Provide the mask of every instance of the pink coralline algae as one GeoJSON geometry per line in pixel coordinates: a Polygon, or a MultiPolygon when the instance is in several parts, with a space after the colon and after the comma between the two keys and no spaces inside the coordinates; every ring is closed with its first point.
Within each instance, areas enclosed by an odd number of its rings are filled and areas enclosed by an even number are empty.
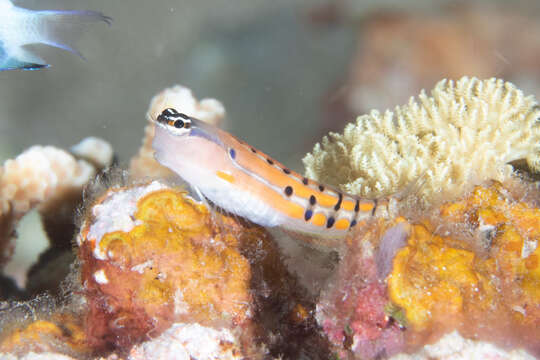
{"type": "MultiPolygon", "coordinates": [[[[389,356],[395,354],[404,349],[405,339],[402,325],[387,313],[389,301],[384,279],[379,276],[380,270],[376,264],[380,257],[375,255],[379,253],[368,241],[353,241],[349,253],[345,257],[332,284],[322,294],[317,307],[317,318],[340,358],[365,358],[370,359],[382,356],[389,356]]],[[[402,227],[398,224],[386,231],[392,235],[386,238],[399,238],[402,227]]],[[[365,240],[379,233],[375,226],[371,230],[357,238],[365,240]]]]}
{"type": "Polygon", "coordinates": [[[352,341],[351,350],[363,358],[372,358],[382,354],[391,354],[395,353],[403,347],[403,340],[402,331],[396,322],[385,313],[385,305],[389,301],[383,285],[377,284],[370,284],[358,292],[358,301],[351,320],[350,327],[352,331],[352,341]]]}

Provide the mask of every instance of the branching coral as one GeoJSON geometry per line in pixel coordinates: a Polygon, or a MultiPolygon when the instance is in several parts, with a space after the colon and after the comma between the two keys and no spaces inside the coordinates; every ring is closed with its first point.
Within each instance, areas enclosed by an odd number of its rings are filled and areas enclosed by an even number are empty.
{"type": "Polygon", "coordinates": [[[426,202],[458,195],[465,189],[467,184],[478,183],[488,179],[503,180],[510,176],[513,168],[507,163],[524,158],[532,171],[540,171],[540,108],[533,97],[525,95],[512,84],[497,79],[481,80],[465,77],[457,81],[442,80],[433,90],[430,98],[423,91],[416,102],[412,97],[408,104],[382,114],[377,111],[359,117],[356,123],[347,125],[343,134],[331,133],[315,146],[313,152],[305,157],[306,176],[337,186],[347,192],[369,197],[375,197],[395,193],[420,178],[422,183],[421,195],[426,202]]]}
{"type": "Polygon", "coordinates": [[[76,158],[85,160],[93,164],[96,168],[101,169],[111,165],[114,155],[112,147],[109,143],[102,139],[94,137],[87,137],[77,144],[71,147],[70,151],[76,158]]]}
{"type": "Polygon", "coordinates": [[[7,160],[2,169],[2,176],[0,185],[2,198],[2,213],[5,214],[11,211],[17,214],[25,213],[38,204],[50,199],[56,193],[72,187],[82,187],[95,172],[91,165],[82,161],[78,161],[71,155],[63,150],[48,146],[33,146],[14,159],[7,160]]]}
{"type": "MultiPolygon", "coordinates": [[[[219,125],[225,116],[225,109],[221,103],[214,99],[203,99],[199,101],[195,98],[190,89],[177,85],[166,89],[155,95],[151,102],[146,116],[148,120],[152,119],[156,119],[160,112],[169,107],[175,108],[182,112],[199,119],[215,125],[219,125]]],[[[170,171],[155,161],[153,157],[153,150],[151,145],[154,134],[154,124],[150,122],[145,128],[145,135],[143,140],[143,144],[138,153],[131,161],[130,166],[131,175],[135,178],[154,177],[165,177],[171,175],[170,171]]]]}
{"type": "MultiPolygon", "coordinates": [[[[5,249],[13,233],[16,222],[30,210],[38,205],[46,213],[51,214],[51,209],[56,216],[60,210],[59,204],[67,202],[72,205],[80,198],[83,186],[94,177],[98,169],[108,166],[112,160],[112,151],[110,145],[102,140],[93,138],[84,140],[74,147],[80,157],[91,157],[94,148],[99,145],[101,155],[91,163],[85,160],[78,160],[71,154],[63,150],[50,146],[34,146],[25,151],[14,159],[7,160],[0,170],[0,264],[6,256],[5,249]],[[85,144],[93,144],[90,150],[85,144]]],[[[69,206],[69,218],[73,217],[73,206],[69,206]]],[[[67,234],[69,239],[72,234],[67,234]]]]}

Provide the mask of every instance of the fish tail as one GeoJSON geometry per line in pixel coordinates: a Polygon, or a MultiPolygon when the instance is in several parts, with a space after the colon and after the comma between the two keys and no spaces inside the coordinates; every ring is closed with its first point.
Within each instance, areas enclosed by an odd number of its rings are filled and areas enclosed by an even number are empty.
{"type": "Polygon", "coordinates": [[[66,50],[75,54],[84,59],[83,55],[75,48],[75,43],[80,36],[84,33],[85,25],[93,23],[104,22],[110,25],[113,19],[99,12],[93,11],[61,10],[44,10],[36,12],[37,20],[37,28],[35,34],[39,34],[38,42],[66,50]]]}

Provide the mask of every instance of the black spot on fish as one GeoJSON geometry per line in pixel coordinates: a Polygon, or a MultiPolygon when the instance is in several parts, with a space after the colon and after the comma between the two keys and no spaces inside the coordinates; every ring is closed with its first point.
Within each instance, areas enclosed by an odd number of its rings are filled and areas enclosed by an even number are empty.
{"type": "Polygon", "coordinates": [[[357,221],[356,220],[352,220],[352,221],[350,224],[351,229],[353,227],[357,224],[357,221]]]}
{"type": "Polygon", "coordinates": [[[338,211],[340,209],[343,198],[343,197],[342,193],[338,193],[338,200],[334,208],[335,211],[338,211]]]}
{"type": "Polygon", "coordinates": [[[309,209],[305,211],[305,216],[304,214],[305,220],[306,221],[307,221],[311,219],[313,215],[313,211],[310,209],[309,209]]]}
{"type": "Polygon", "coordinates": [[[325,188],[324,185],[319,185],[318,187],[320,192],[324,192],[325,188]]]}
{"type": "Polygon", "coordinates": [[[291,170],[287,168],[283,168],[282,170],[285,174],[289,175],[287,174],[291,174],[291,170]]]}
{"type": "Polygon", "coordinates": [[[286,186],[284,190],[284,191],[287,196],[291,196],[293,193],[293,188],[290,186],[286,186]]]}
{"type": "Polygon", "coordinates": [[[326,227],[329,228],[330,228],[334,225],[335,221],[336,220],[332,217],[329,217],[327,221],[326,227]]]}
{"type": "Polygon", "coordinates": [[[268,158],[266,160],[268,164],[273,165],[274,163],[274,161],[272,159],[268,158]]]}
{"type": "Polygon", "coordinates": [[[313,195],[311,195],[309,199],[310,206],[311,204],[312,206],[316,204],[316,197],[313,195]]]}
{"type": "Polygon", "coordinates": [[[257,150],[255,148],[251,147],[250,149],[253,153],[257,153],[257,150]]]}
{"type": "Polygon", "coordinates": [[[302,180],[302,182],[304,185],[308,185],[308,181],[310,181],[308,179],[304,177],[302,180]]]}
{"type": "Polygon", "coordinates": [[[235,159],[236,155],[236,153],[234,149],[232,148],[229,149],[229,154],[232,159],[235,159]]]}
{"type": "Polygon", "coordinates": [[[357,213],[359,210],[359,201],[360,203],[359,199],[357,199],[355,205],[354,211],[357,213]]]}
{"type": "Polygon", "coordinates": [[[377,199],[374,199],[373,202],[374,203],[373,206],[371,214],[373,217],[375,214],[375,213],[378,203],[377,199]]]}

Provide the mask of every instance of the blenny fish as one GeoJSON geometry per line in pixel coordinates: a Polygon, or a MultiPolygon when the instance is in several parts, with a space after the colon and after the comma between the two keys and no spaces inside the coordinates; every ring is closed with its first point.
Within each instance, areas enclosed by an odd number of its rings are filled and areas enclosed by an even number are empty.
{"type": "Polygon", "coordinates": [[[290,231],[325,238],[343,238],[349,230],[373,217],[389,213],[389,205],[394,198],[372,199],[363,199],[343,192],[305,177],[291,170],[267,155],[221,129],[179,112],[172,108],[167,108],[154,120],[156,124],[153,142],[154,156],[159,163],[169,168],[214,204],[231,213],[245,218],[256,224],[267,227],[278,226],[290,231]]]}
{"type": "Polygon", "coordinates": [[[23,47],[24,45],[40,43],[59,48],[69,51],[83,58],[82,54],[73,47],[73,43],[84,29],[85,24],[102,21],[108,24],[113,20],[99,12],[93,11],[61,10],[47,10],[35,11],[15,6],[8,0],[0,0],[0,71],[17,69],[36,70],[50,66],[44,60],[23,47]]]}

